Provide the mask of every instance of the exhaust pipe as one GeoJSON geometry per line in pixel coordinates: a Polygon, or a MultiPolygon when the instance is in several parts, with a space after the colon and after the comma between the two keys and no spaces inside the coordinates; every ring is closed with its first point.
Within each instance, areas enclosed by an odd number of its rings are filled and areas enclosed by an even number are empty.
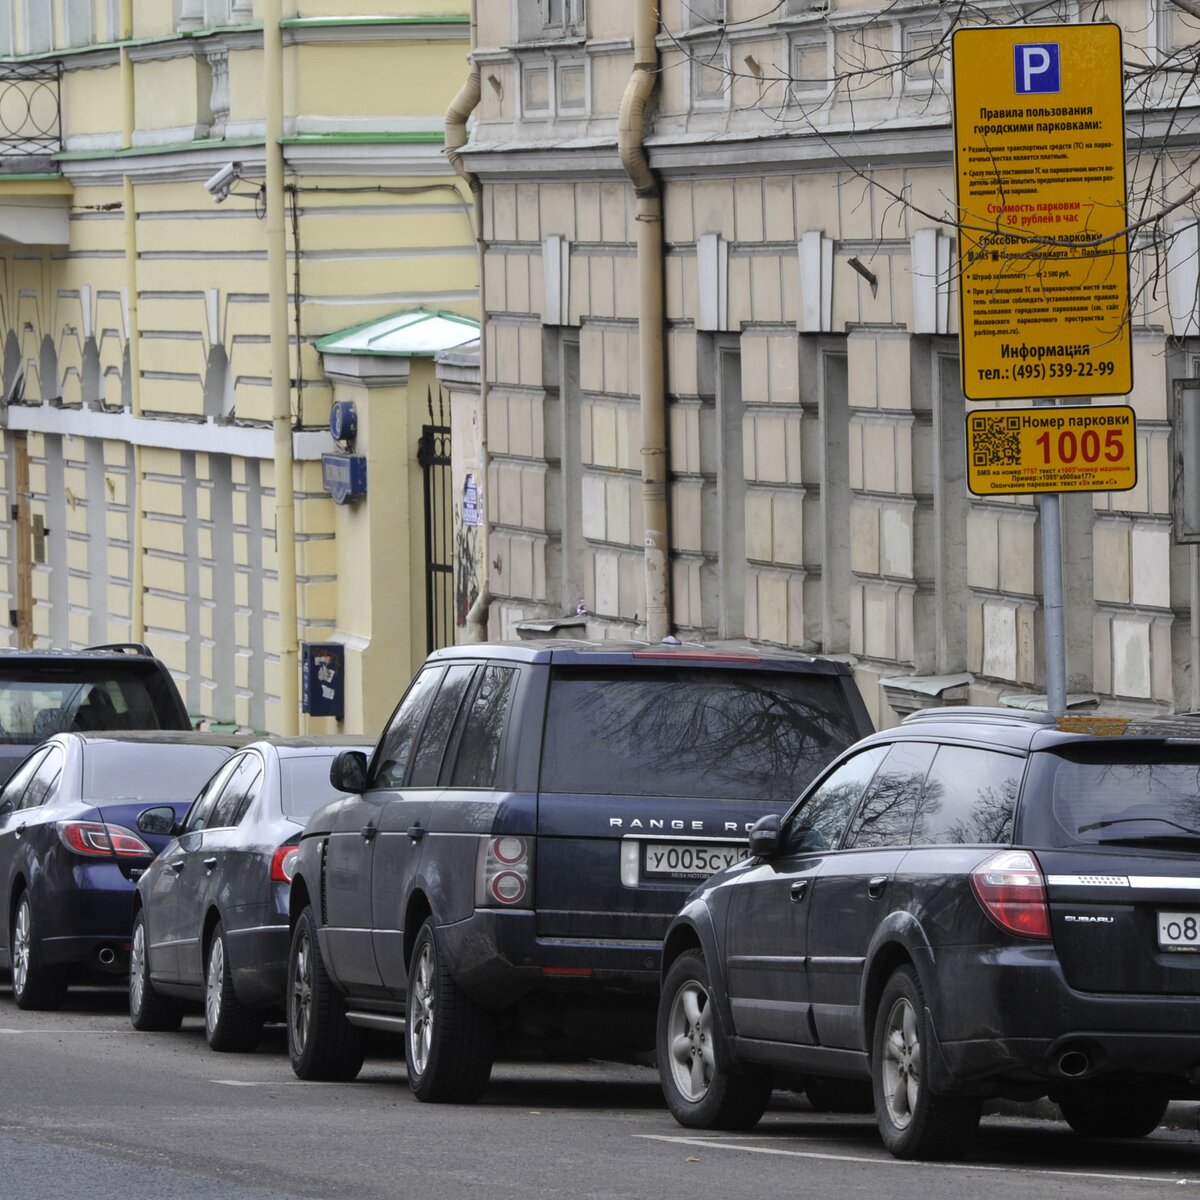
{"type": "Polygon", "coordinates": [[[98,959],[102,966],[110,966],[115,962],[116,958],[115,951],[108,947],[104,947],[98,953],[98,959]]]}
{"type": "Polygon", "coordinates": [[[1071,1078],[1078,1078],[1088,1073],[1091,1068],[1091,1060],[1087,1053],[1079,1049],[1071,1049],[1062,1053],[1058,1060],[1058,1070],[1064,1076],[1071,1078]]]}

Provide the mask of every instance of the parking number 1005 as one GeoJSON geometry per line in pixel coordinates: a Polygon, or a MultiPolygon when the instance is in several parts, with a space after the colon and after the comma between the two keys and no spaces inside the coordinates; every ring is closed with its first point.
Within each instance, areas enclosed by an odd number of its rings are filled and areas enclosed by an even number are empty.
{"type": "Polygon", "coordinates": [[[1089,428],[1080,435],[1071,430],[1064,430],[1058,433],[1056,438],[1049,432],[1045,432],[1037,437],[1035,444],[1042,451],[1043,463],[1048,465],[1052,461],[1072,463],[1079,459],[1087,463],[1096,463],[1103,459],[1111,463],[1116,463],[1122,460],[1125,454],[1121,431],[1116,429],[1107,429],[1102,443],[1099,431],[1089,428]],[[1057,451],[1057,457],[1052,460],[1052,449],[1057,451]]]}

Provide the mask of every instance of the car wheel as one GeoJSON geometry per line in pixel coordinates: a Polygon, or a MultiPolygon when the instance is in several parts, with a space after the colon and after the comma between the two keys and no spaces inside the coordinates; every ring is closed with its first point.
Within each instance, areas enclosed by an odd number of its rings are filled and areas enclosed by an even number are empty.
{"type": "Polygon", "coordinates": [[[287,1019],[289,1054],[294,1072],[304,1080],[347,1081],[356,1078],[363,1063],[363,1039],[361,1031],[346,1020],[344,999],[331,980],[321,958],[315,918],[311,907],[306,907],[300,915],[294,931],[289,958],[287,1000],[287,1019]]]}
{"type": "Polygon", "coordinates": [[[1076,1133],[1085,1137],[1108,1138],[1139,1138],[1150,1134],[1161,1124],[1168,1105],[1167,1099],[1152,1093],[1125,1091],[1116,1092],[1099,1086],[1085,1084],[1054,1096],[1065,1120],[1076,1133]]]}
{"type": "Polygon", "coordinates": [[[419,1100],[437,1103],[468,1103],[479,1099],[490,1077],[495,1053],[495,1018],[461,991],[451,976],[438,947],[432,919],[422,925],[412,952],[407,990],[405,1047],[409,1086],[419,1100]]]}
{"type": "Polygon", "coordinates": [[[151,981],[147,938],[144,911],[139,909],[135,917],[130,950],[129,1000],[131,1023],[137,1031],[177,1031],[182,1023],[183,1011],[180,1004],[158,992],[151,981]]]}
{"type": "Polygon", "coordinates": [[[909,965],[897,969],[885,985],[876,1016],[871,1059],[872,1080],[877,1121],[884,1144],[891,1153],[901,1159],[954,1159],[964,1154],[978,1126],[982,1101],[975,1097],[934,1095],[923,1072],[922,1051],[931,1045],[929,1021],[917,976],[909,965]]]}
{"type": "Polygon", "coordinates": [[[261,1016],[241,1003],[235,992],[227,949],[227,942],[223,924],[219,921],[212,931],[209,947],[205,983],[205,1021],[207,1042],[211,1049],[218,1052],[254,1050],[261,1038],[263,1021],[261,1016]]]}
{"type": "Polygon", "coordinates": [[[719,1011],[712,995],[707,965],[700,950],[687,950],[674,961],[666,975],[659,1003],[657,1027],[657,1054],[661,1083],[668,1107],[679,1123],[688,1127],[712,1129],[748,1129],[759,1121],[769,1102],[773,1081],[772,1072],[760,1067],[736,1068],[724,1035],[719,1011]]]}
{"type": "Polygon", "coordinates": [[[868,1113],[873,1111],[874,1105],[872,1086],[868,1081],[819,1076],[807,1076],[804,1089],[813,1110],[823,1113],[868,1113]]]}
{"type": "Polygon", "coordinates": [[[19,895],[10,936],[12,971],[12,992],[14,1001],[19,1008],[27,1010],[52,1010],[61,1007],[66,997],[68,976],[64,968],[47,966],[42,960],[41,949],[34,923],[32,907],[27,890],[19,895]]]}

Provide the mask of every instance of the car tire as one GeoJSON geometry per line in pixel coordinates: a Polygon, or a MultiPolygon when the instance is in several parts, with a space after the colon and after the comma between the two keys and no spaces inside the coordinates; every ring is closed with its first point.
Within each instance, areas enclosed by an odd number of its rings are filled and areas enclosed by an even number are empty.
{"type": "Polygon", "coordinates": [[[436,1103],[469,1103],[478,1100],[489,1081],[495,1054],[496,1028],[494,1015],[470,999],[454,982],[439,948],[432,919],[427,919],[418,933],[410,963],[406,1003],[406,1061],[410,1089],[420,1101],[436,1103]]]}
{"type": "Polygon", "coordinates": [[[205,971],[205,1024],[206,1038],[210,1049],[219,1052],[253,1051],[261,1039],[263,1024],[261,1015],[243,1005],[236,994],[229,960],[227,939],[223,925],[219,920],[211,933],[205,971]]]}
{"type": "Polygon", "coordinates": [[[10,931],[10,956],[12,967],[12,995],[17,1007],[26,1010],[45,1011],[59,1009],[65,1001],[68,984],[68,973],[65,968],[48,966],[43,962],[41,948],[34,921],[32,904],[27,890],[21,892],[18,898],[10,931]]]}
{"type": "Polygon", "coordinates": [[[1161,1124],[1169,1101],[1160,1095],[1126,1090],[1117,1092],[1095,1085],[1082,1084],[1054,1097],[1066,1122],[1080,1136],[1092,1138],[1142,1138],[1153,1132],[1161,1124]]]}
{"type": "Polygon", "coordinates": [[[150,976],[149,954],[144,911],[139,909],[134,919],[130,955],[129,1001],[131,1023],[135,1030],[147,1032],[168,1032],[178,1030],[182,1022],[183,1008],[177,1001],[164,996],[155,989],[150,976]]]}
{"type": "Polygon", "coordinates": [[[804,1090],[814,1111],[822,1113],[871,1113],[874,1109],[873,1087],[869,1081],[821,1076],[806,1076],[804,1090]]]}
{"type": "Polygon", "coordinates": [[[912,966],[898,967],[885,985],[877,1011],[872,1042],[871,1069],[877,1123],[886,1149],[900,1159],[945,1160],[959,1158],[966,1152],[977,1129],[981,1113],[981,1099],[968,1096],[941,1096],[933,1093],[922,1070],[922,1052],[928,1053],[932,1045],[930,1022],[920,984],[912,966]]]}
{"type": "Polygon", "coordinates": [[[315,916],[310,905],[302,911],[295,927],[289,957],[287,995],[287,1021],[289,1054],[294,1073],[303,1080],[348,1081],[356,1077],[362,1067],[364,1048],[362,1031],[347,1021],[344,999],[329,977],[320,953],[315,916]]]}
{"type": "Polygon", "coordinates": [[[682,953],[667,971],[659,1004],[657,1024],[657,1055],[661,1084],[668,1107],[679,1124],[692,1128],[738,1130],[750,1129],[759,1121],[769,1102],[774,1080],[771,1071],[755,1066],[740,1068],[734,1062],[722,1027],[719,1009],[713,998],[707,966],[702,952],[695,948],[682,953]]]}

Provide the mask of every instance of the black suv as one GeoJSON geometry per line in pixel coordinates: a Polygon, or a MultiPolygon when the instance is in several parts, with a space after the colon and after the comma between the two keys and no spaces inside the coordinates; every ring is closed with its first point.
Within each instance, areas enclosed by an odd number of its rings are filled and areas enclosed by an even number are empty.
{"type": "Polygon", "coordinates": [[[53,734],[66,731],[113,730],[192,730],[187,709],[167,668],[141,643],[122,643],[75,650],[31,650],[0,648],[0,784],[7,778],[31,748],[53,734]]]}
{"type": "Polygon", "coordinates": [[[290,890],[293,935],[288,986],[289,1051],[302,1078],[353,1078],[362,1063],[362,1029],[406,1030],[409,1086],[423,1100],[472,1100],[487,1083],[498,1038],[583,1039],[608,1050],[652,1047],[662,935],[688,893],[713,871],[747,855],[747,829],[762,814],[782,811],[814,775],[871,726],[846,665],[793,654],[744,648],[549,641],[457,647],[433,653],[404,696],[371,757],[346,751],[332,764],[331,782],[351,795],[319,810],[307,823],[290,890]]]}
{"type": "Polygon", "coordinates": [[[759,1120],[777,1076],[822,1097],[832,1083],[847,1093],[869,1081],[883,1142],[899,1158],[951,1157],[966,1151],[986,1097],[1053,1098],[1074,1130],[1088,1136],[1142,1137],[1159,1125],[1169,1098],[1200,1098],[1200,723],[1184,718],[1165,724],[1055,719],[1003,710],[958,708],[922,712],[856,746],[819,778],[784,818],[766,816],[750,834],[751,859],[714,876],[684,907],[666,935],[658,1033],[659,1068],[668,1104],[682,1125],[747,1128],[759,1120]]]}

